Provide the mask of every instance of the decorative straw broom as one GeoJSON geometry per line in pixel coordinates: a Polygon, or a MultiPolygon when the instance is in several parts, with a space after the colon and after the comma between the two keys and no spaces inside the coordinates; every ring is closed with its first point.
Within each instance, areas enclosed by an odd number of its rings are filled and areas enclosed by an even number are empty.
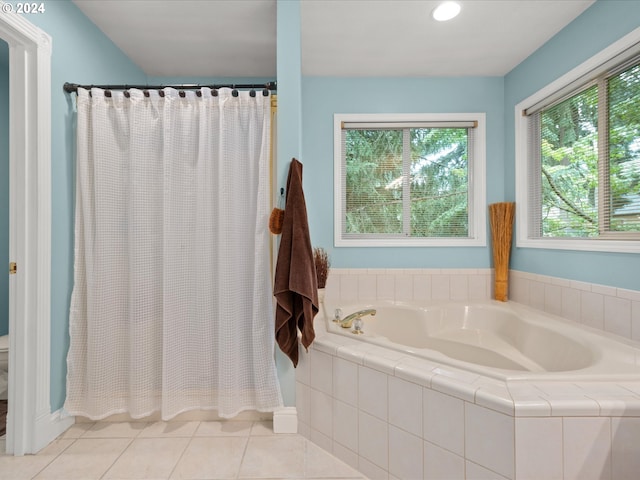
{"type": "Polygon", "coordinates": [[[494,296],[495,299],[503,302],[507,301],[508,283],[508,271],[512,236],[513,222],[515,210],[515,202],[502,202],[489,205],[490,218],[493,248],[493,255],[495,275],[494,296]]]}
{"type": "Polygon", "coordinates": [[[325,288],[330,268],[330,261],[328,253],[324,249],[320,247],[313,248],[313,254],[316,271],[317,285],[319,290],[325,288]]]}

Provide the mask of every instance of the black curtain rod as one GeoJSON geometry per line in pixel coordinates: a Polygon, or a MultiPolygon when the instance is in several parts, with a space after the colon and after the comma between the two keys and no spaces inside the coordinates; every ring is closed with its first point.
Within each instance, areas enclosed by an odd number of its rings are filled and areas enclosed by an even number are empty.
{"type": "Polygon", "coordinates": [[[228,84],[198,85],[193,84],[185,85],[83,85],[66,82],[63,86],[64,91],[68,93],[76,93],[79,88],[87,89],[96,88],[107,90],[126,90],[130,89],[151,90],[160,90],[164,88],[173,88],[179,90],[190,90],[204,88],[218,89],[222,88],[243,89],[264,89],[272,91],[277,91],[277,84],[275,81],[262,84],[228,84]]]}

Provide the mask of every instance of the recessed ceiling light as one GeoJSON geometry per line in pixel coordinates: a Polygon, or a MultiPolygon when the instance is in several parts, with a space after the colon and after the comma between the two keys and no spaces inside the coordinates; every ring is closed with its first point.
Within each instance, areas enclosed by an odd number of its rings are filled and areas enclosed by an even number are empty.
{"type": "Polygon", "coordinates": [[[451,19],[457,16],[461,10],[461,6],[457,2],[451,1],[447,1],[442,3],[432,11],[432,16],[435,20],[440,21],[446,21],[451,19]]]}

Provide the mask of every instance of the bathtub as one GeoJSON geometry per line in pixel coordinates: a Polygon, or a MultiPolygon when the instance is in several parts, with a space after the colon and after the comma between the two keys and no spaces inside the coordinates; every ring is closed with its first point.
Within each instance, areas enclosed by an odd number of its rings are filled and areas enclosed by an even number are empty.
{"type": "Polygon", "coordinates": [[[317,338],[307,352],[302,348],[296,374],[296,403],[299,433],[372,478],[475,479],[490,478],[515,480],[537,478],[587,479],[592,478],[635,479],[640,468],[640,412],[640,344],[557,317],[514,302],[475,301],[471,303],[444,302],[423,304],[411,302],[378,300],[370,302],[324,299],[314,323],[317,338]],[[332,321],[336,307],[341,309],[343,317],[359,310],[376,308],[376,316],[363,316],[363,334],[353,334],[332,321]]]}
{"type": "Polygon", "coordinates": [[[554,317],[520,304],[491,301],[468,303],[443,302],[424,304],[394,301],[377,301],[373,303],[355,303],[351,302],[325,303],[324,318],[327,332],[347,337],[436,362],[501,380],[578,380],[603,381],[640,380],[640,349],[631,342],[554,317]],[[362,316],[362,333],[355,335],[355,328],[343,328],[333,320],[336,309],[340,309],[342,317],[363,309],[375,309],[378,314],[362,316]]]}

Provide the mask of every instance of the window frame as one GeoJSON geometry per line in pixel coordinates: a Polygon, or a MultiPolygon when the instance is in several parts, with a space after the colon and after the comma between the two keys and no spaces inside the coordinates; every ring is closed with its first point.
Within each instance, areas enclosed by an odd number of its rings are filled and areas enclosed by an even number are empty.
{"type": "Polygon", "coordinates": [[[432,113],[430,114],[334,114],[334,246],[339,247],[480,247],[487,245],[486,218],[486,113],[432,113]],[[474,128],[473,155],[473,165],[469,164],[468,178],[471,194],[468,199],[469,205],[469,237],[438,237],[420,238],[412,237],[376,238],[363,238],[364,234],[356,238],[343,236],[344,226],[343,210],[345,190],[342,175],[343,162],[342,151],[342,123],[392,123],[451,122],[472,121],[478,125],[474,128]]]}
{"type": "Polygon", "coordinates": [[[516,201],[516,247],[567,250],[630,253],[640,253],[640,240],[631,240],[619,233],[614,240],[610,234],[589,238],[545,238],[534,236],[530,227],[533,222],[531,217],[540,208],[530,204],[529,192],[532,185],[541,181],[530,172],[532,165],[528,154],[529,134],[529,120],[524,112],[557,93],[564,90],[571,84],[591,74],[597,69],[640,42],[640,28],[637,28],[584,62],[522,101],[515,106],[515,179],[516,201]]]}

